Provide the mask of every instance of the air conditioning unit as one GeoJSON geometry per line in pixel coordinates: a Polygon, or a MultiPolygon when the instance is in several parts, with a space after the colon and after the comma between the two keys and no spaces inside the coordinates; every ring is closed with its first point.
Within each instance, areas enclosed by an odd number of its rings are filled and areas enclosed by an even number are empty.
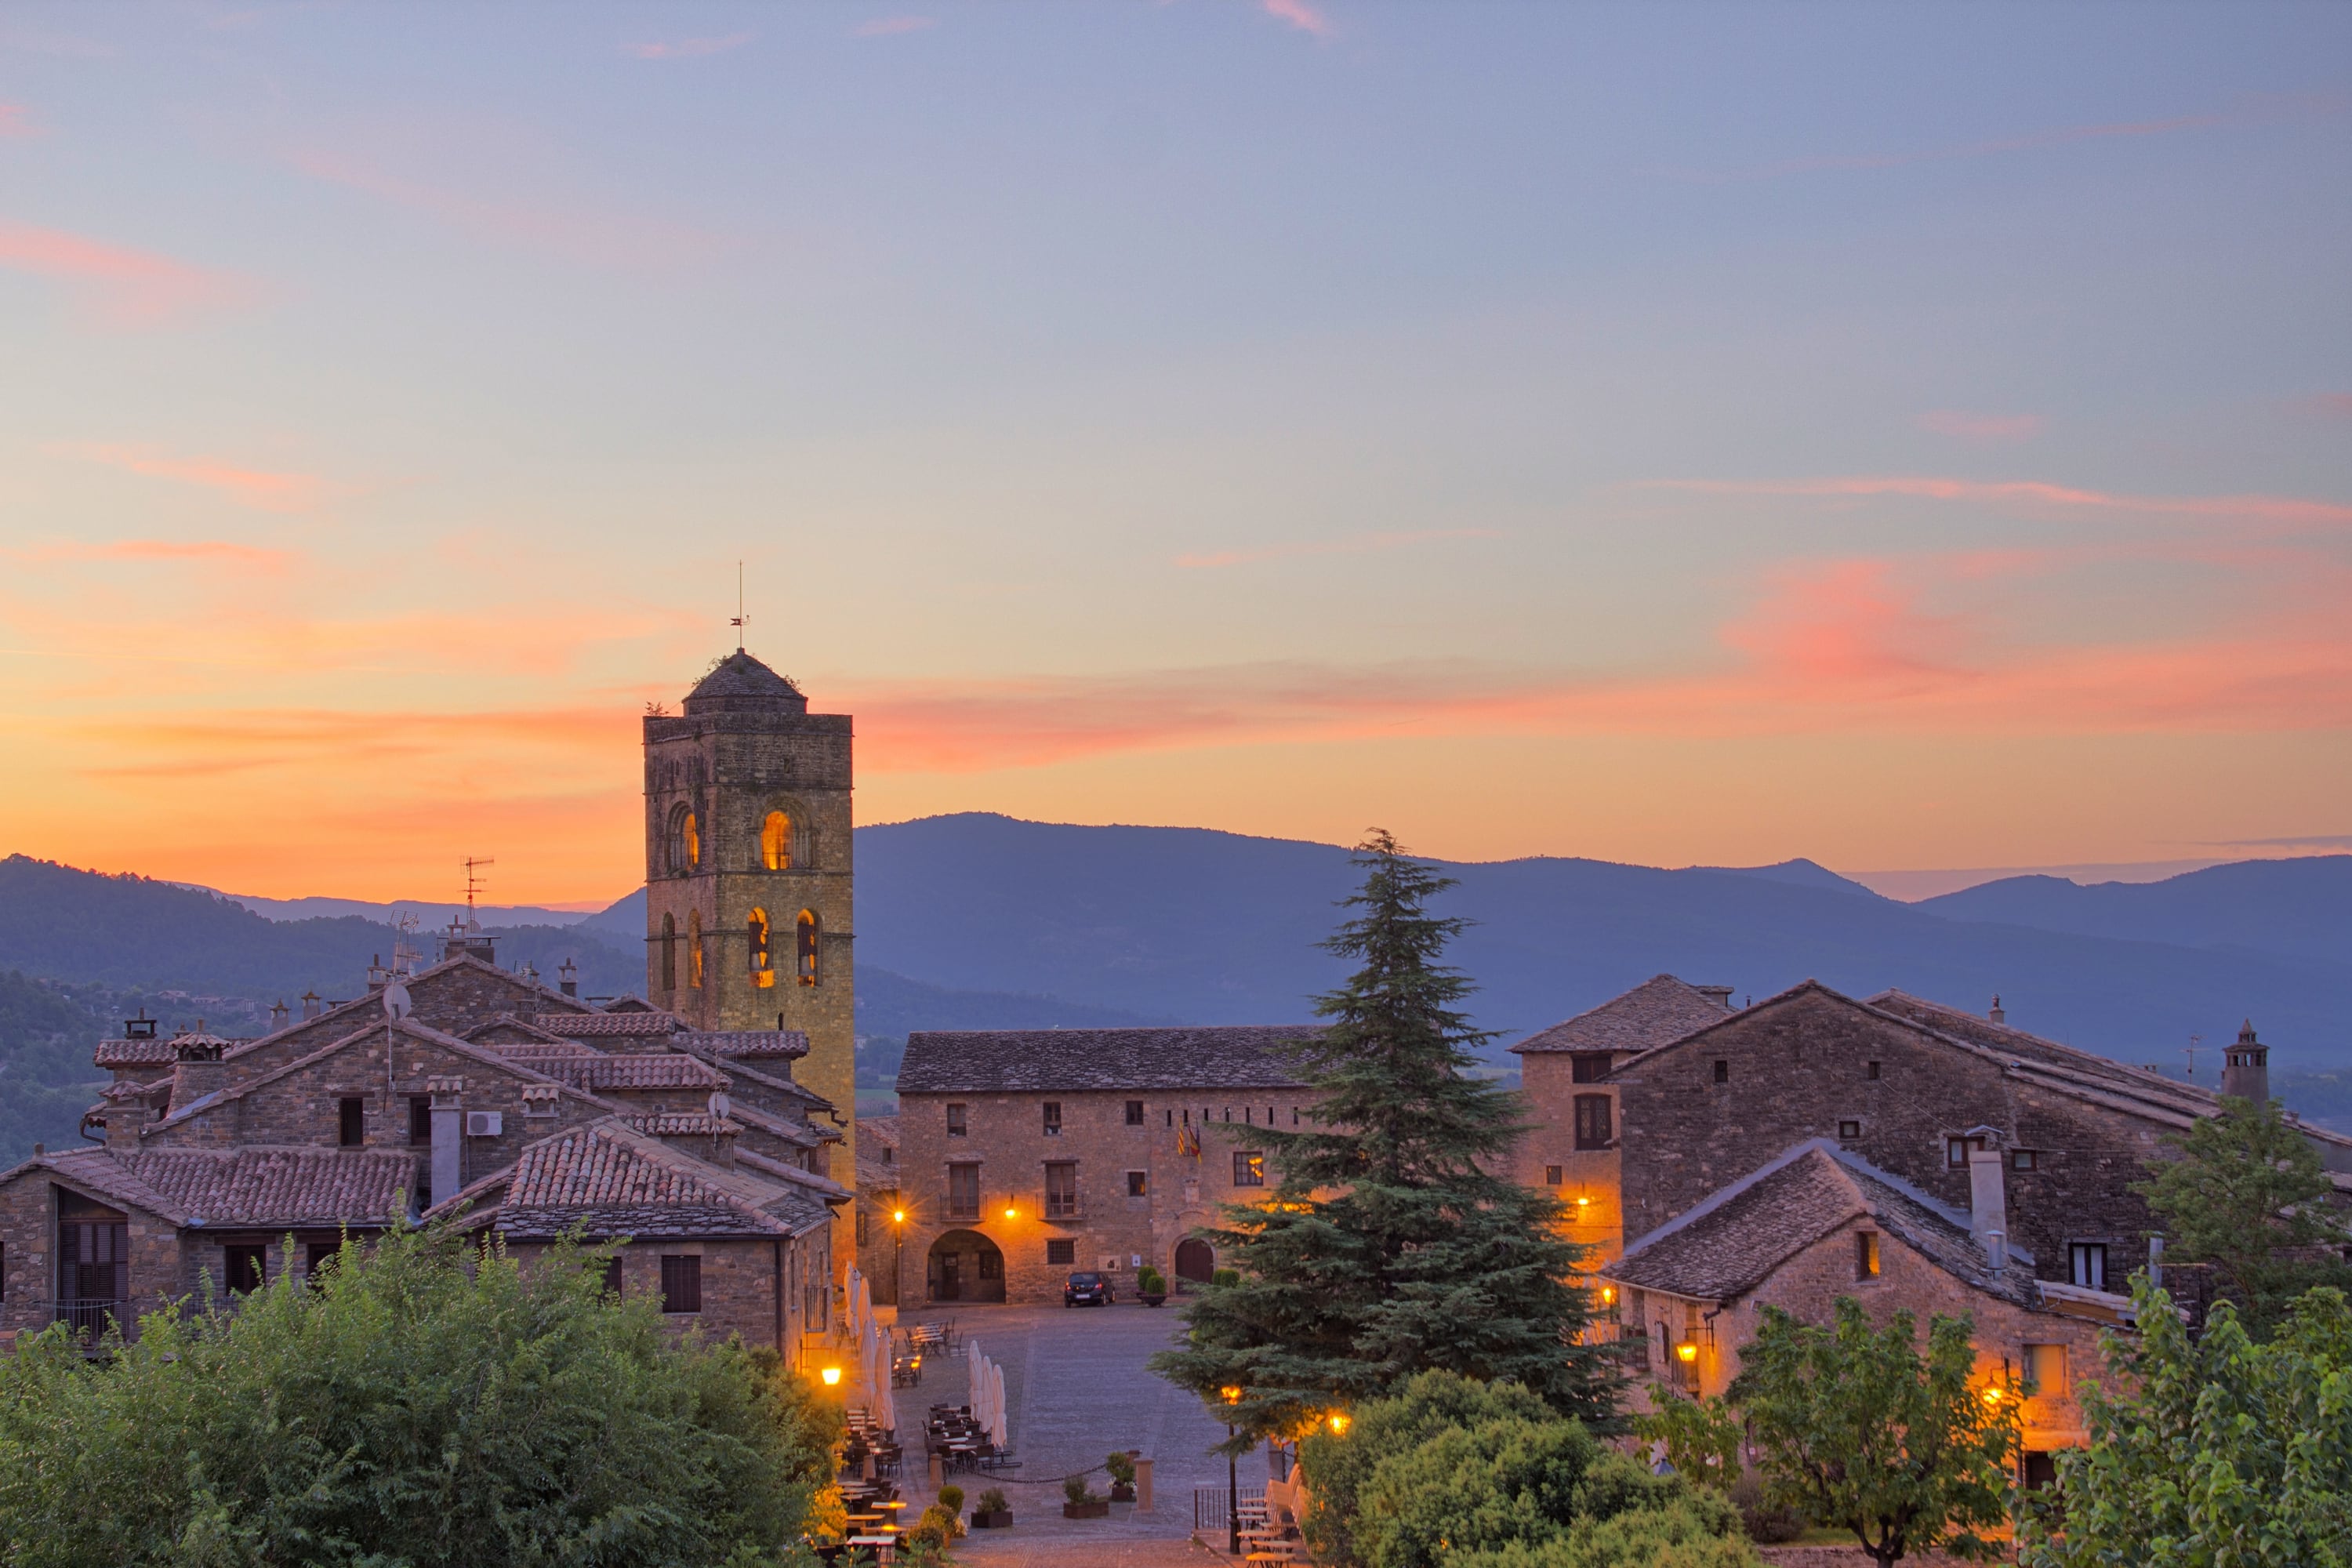
{"type": "Polygon", "coordinates": [[[496,1111],[470,1111],[466,1114],[466,1132],[468,1137],[495,1137],[502,1134],[502,1113],[496,1111]]]}

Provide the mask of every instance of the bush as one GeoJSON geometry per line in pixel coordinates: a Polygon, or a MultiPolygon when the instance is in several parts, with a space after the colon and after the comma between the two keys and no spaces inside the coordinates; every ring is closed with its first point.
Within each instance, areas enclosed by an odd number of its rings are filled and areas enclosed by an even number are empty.
{"type": "Polygon", "coordinates": [[[292,1266],[236,1310],[149,1315],[135,1340],[92,1365],[61,1327],[27,1340],[0,1364],[0,1559],[21,1568],[112,1565],[406,1563],[420,1568],[591,1561],[608,1566],[772,1559],[812,1525],[840,1434],[839,1411],[767,1352],[668,1340],[653,1300],[604,1296],[601,1254],[557,1246],[526,1269],[437,1226],[345,1248],[314,1285],[292,1266]]]}
{"type": "Polygon", "coordinates": [[[1106,1467],[1111,1479],[1120,1485],[1132,1485],[1136,1479],[1137,1468],[1134,1459],[1125,1451],[1114,1451],[1107,1456],[1106,1467]]]}
{"type": "Polygon", "coordinates": [[[1009,1502],[1005,1492],[1000,1488],[992,1487],[983,1490],[979,1499],[976,1511],[986,1514],[991,1514],[1009,1511],[1009,1502]]]}
{"type": "Polygon", "coordinates": [[[1087,1479],[1082,1476],[1071,1476],[1064,1481],[1064,1489],[1066,1500],[1073,1505],[1080,1505],[1097,1500],[1090,1492],[1087,1479]]]}
{"type": "Polygon", "coordinates": [[[941,1487],[936,1500],[939,1507],[952,1514],[961,1514],[965,1497],[962,1488],[951,1483],[941,1487]]]}
{"type": "Polygon", "coordinates": [[[1428,1372],[1405,1384],[1395,1396],[1360,1405],[1345,1436],[1319,1429],[1301,1441],[1301,1461],[1310,1478],[1310,1506],[1302,1528],[1318,1556],[1340,1563],[1358,1562],[1353,1539],[1360,1508],[1360,1494],[1381,1459],[1410,1451],[1444,1430],[1512,1416],[1540,1421],[1549,1413],[1543,1400],[1515,1384],[1486,1384],[1444,1372],[1428,1372]]]}
{"type": "Polygon", "coordinates": [[[1563,1538],[1534,1543],[1513,1542],[1494,1550],[1448,1557],[1448,1568],[1758,1568],[1757,1555],[1744,1541],[1719,1532],[1720,1517],[1704,1505],[1686,1500],[1665,1508],[1624,1513],[1607,1520],[1579,1521],[1563,1538]]]}
{"type": "Polygon", "coordinates": [[[1760,1480],[1753,1475],[1743,1474],[1729,1489],[1728,1498],[1738,1510],[1750,1541],[1770,1544],[1793,1542],[1802,1535],[1807,1525],[1804,1517],[1794,1510],[1768,1501],[1760,1480]]]}
{"type": "Polygon", "coordinates": [[[1167,1288],[1165,1277],[1153,1266],[1146,1265],[1138,1272],[1137,1286],[1139,1294],[1165,1294],[1167,1288]]]}

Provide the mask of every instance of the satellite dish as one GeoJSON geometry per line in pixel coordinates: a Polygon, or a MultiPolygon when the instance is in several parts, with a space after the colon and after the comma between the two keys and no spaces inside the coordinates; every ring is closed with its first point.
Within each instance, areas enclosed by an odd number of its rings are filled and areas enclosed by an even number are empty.
{"type": "Polygon", "coordinates": [[[732,1105],[727,1094],[715,1090],[709,1098],[709,1112],[715,1118],[725,1119],[729,1114],[732,1105]]]}
{"type": "Polygon", "coordinates": [[[408,992],[403,981],[396,974],[385,984],[383,994],[383,1005],[387,1016],[394,1020],[404,1019],[411,1015],[412,1005],[408,992]]]}

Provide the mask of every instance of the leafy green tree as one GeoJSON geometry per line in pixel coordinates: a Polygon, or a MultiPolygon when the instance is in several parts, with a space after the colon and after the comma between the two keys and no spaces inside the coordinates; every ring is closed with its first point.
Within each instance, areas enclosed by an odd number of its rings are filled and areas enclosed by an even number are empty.
{"type": "Polygon", "coordinates": [[[1740,1416],[1722,1399],[1687,1399],[1659,1386],[1654,1390],[1654,1410],[1634,1419],[1634,1431],[1643,1439],[1664,1444],[1664,1459],[1679,1473],[1728,1492],[1741,1477],[1745,1428],[1740,1416]]]}
{"type": "Polygon", "coordinates": [[[2151,1163],[2149,1179],[2135,1185],[2164,1224],[2169,1261],[2211,1263],[2243,1306],[2242,1326],[2260,1338],[2284,1319],[2290,1300],[2315,1284],[2352,1289],[2352,1267],[2333,1256],[2294,1255],[2296,1250],[2352,1244],[2352,1227],[2330,1204],[2333,1187],[2316,1150],[2283,1114],[2280,1103],[2227,1097],[2218,1116],[2200,1120],[2185,1133],[2167,1138],[2179,1157],[2151,1163]]]}
{"type": "Polygon", "coordinates": [[[2352,1563],[2352,1312],[2338,1289],[2315,1288],[2293,1304],[2269,1342],[2256,1342],[2230,1302],[2215,1307],[2200,1337],[2192,1338],[2168,1296],[2140,1280],[2134,1290],[2139,1332],[2104,1341],[2109,1362],[2126,1374],[2117,1393],[2093,1383],[2081,1390],[2090,1444],[2057,1455],[2057,1485],[2033,1496],[2020,1523],[2021,1562],[2028,1568],[2338,1568],[2352,1563]]]}
{"type": "Polygon", "coordinates": [[[1940,1316],[1932,1319],[1923,1357],[1912,1314],[1896,1310],[1883,1330],[1874,1328],[1857,1300],[1840,1297],[1832,1327],[1811,1327],[1769,1305],[1727,1397],[1750,1423],[1766,1497],[1832,1527],[1848,1529],[1882,1568],[1912,1552],[1934,1549],[1962,1557],[1990,1557],[1994,1550],[1981,1531],[2004,1521],[2018,1432],[2018,1389],[2008,1383],[1990,1385],[1995,1400],[1973,1384],[1972,1320],[1940,1316]]]}
{"type": "Polygon", "coordinates": [[[38,1334],[0,1363],[0,1557],[17,1568],[77,1568],[89,1563],[250,1568],[284,1564],[431,1568],[772,1564],[787,1560],[825,1488],[840,1416],[807,1382],[740,1345],[670,1344],[650,1300],[615,1300],[602,1290],[601,1254],[558,1246],[527,1268],[439,1226],[344,1248],[314,1286],[293,1266],[236,1308],[150,1314],[134,1339],[91,1365],[62,1328],[38,1334]]]}
{"type": "Polygon", "coordinates": [[[1450,884],[1377,832],[1356,856],[1365,881],[1346,906],[1356,912],[1325,945],[1360,963],[1349,983],[1317,1004],[1328,1026],[1297,1048],[1298,1071],[1318,1098],[1312,1129],[1248,1131],[1278,1179],[1263,1204],[1230,1206],[1213,1238],[1235,1277],[1213,1283],[1186,1308],[1187,1343],[1153,1360],[1154,1371],[1208,1400],[1248,1437],[1303,1431],[1333,1409],[1381,1395],[1426,1368],[1524,1384],[1557,1412],[1612,1428],[1615,1381],[1603,1348],[1580,1342],[1591,1312],[1587,1293],[1571,1280],[1586,1251],[1559,1235],[1566,1211],[1557,1199],[1508,1180],[1510,1155],[1526,1131],[1519,1096],[1475,1076],[1475,1047],[1486,1039],[1456,1007],[1472,986],[1438,959],[1466,922],[1427,913],[1426,901],[1450,884]]]}
{"type": "Polygon", "coordinates": [[[1735,1510],[1716,1493],[1676,1476],[1654,1477],[1634,1460],[1605,1449],[1580,1422],[1561,1418],[1524,1388],[1433,1371],[1413,1377],[1392,1397],[1365,1403],[1343,1433],[1325,1428],[1303,1439],[1300,1457],[1312,1500],[1303,1525],[1318,1561],[1358,1568],[1412,1568],[1487,1563],[1487,1554],[1537,1551],[1543,1564],[1685,1563],[1671,1553],[1688,1548],[1690,1568],[1750,1563],[1735,1510]]]}

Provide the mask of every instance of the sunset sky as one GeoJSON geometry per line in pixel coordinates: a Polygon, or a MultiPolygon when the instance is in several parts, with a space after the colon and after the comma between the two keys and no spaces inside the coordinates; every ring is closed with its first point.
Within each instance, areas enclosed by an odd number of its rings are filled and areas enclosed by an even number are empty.
{"type": "Polygon", "coordinates": [[[861,821],[980,808],[1055,821],[1179,824],[1344,842],[1372,824],[1454,858],[1562,853],[1666,865],[1814,858],[1842,870],[2158,864],[2352,847],[2352,6],[1378,5],[1334,0],[943,5],[8,5],[0,26],[0,849],[283,897],[450,898],[465,854],[496,857],[497,902],[609,900],[641,875],[636,717],[730,648],[740,558],[754,650],[857,724],[861,821]]]}

